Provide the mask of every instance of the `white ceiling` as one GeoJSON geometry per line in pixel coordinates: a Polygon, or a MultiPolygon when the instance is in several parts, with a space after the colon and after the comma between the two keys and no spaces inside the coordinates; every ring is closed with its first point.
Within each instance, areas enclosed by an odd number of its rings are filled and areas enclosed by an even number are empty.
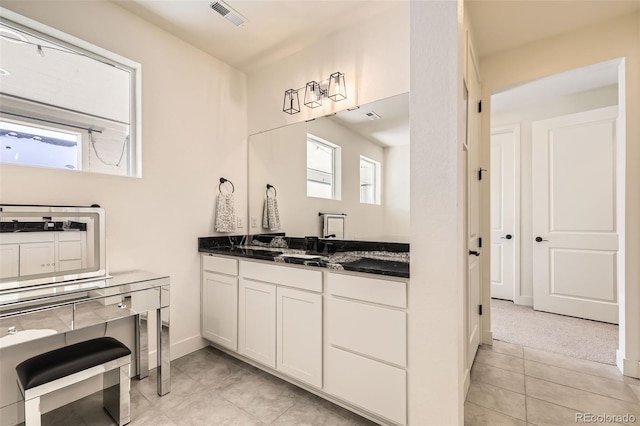
{"type": "Polygon", "coordinates": [[[335,121],[366,138],[375,142],[385,147],[390,147],[408,145],[410,141],[409,108],[409,93],[406,93],[363,105],[356,109],[342,111],[328,118],[335,121]],[[372,120],[366,115],[372,112],[379,117],[372,120]]]}
{"type": "Polygon", "coordinates": [[[506,91],[491,96],[491,113],[499,113],[520,108],[524,106],[532,106],[548,100],[603,87],[614,85],[618,83],[618,76],[619,60],[613,60],[596,64],[585,67],[557,74],[521,85],[506,91]]]}
{"type": "MultiPolygon", "coordinates": [[[[209,8],[211,0],[111,0],[117,4],[223,61],[243,71],[248,72],[294,53],[331,34],[402,5],[408,0],[227,0],[229,5],[249,21],[239,28],[209,8]]],[[[620,15],[640,10],[640,0],[466,0],[465,6],[469,14],[474,34],[476,54],[480,57],[566,32],[620,15]]]]}
{"type": "Polygon", "coordinates": [[[247,72],[288,56],[335,32],[358,23],[402,5],[407,0],[388,0],[382,1],[360,0],[230,0],[225,2],[249,21],[242,26],[237,27],[210,8],[211,0],[175,0],[169,1],[147,0],[111,0],[117,4],[221,60],[242,71],[247,72]]]}
{"type": "Polygon", "coordinates": [[[517,46],[550,37],[621,15],[640,10],[640,0],[479,0],[466,0],[465,5],[469,14],[474,35],[476,55],[480,57],[513,48],[517,46]]]}

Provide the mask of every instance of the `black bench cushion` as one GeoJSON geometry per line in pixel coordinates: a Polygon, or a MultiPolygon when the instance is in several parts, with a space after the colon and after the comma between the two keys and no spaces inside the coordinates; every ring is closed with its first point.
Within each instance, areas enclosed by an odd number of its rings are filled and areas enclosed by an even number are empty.
{"type": "Polygon", "coordinates": [[[35,356],[20,363],[16,368],[18,377],[24,389],[29,389],[116,359],[131,354],[129,348],[119,341],[111,337],[102,337],[67,346],[35,356]]]}

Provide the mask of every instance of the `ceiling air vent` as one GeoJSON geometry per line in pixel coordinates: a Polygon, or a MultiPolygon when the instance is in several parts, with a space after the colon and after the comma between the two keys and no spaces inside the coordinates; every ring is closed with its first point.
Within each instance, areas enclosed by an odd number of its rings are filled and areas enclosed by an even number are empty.
{"type": "Polygon", "coordinates": [[[215,1],[210,3],[210,7],[216,12],[237,26],[242,26],[247,20],[234,10],[227,4],[221,1],[215,1]]]}
{"type": "Polygon", "coordinates": [[[365,112],[365,116],[371,120],[376,120],[381,119],[381,116],[376,113],[377,112],[371,111],[366,113],[365,112]]]}

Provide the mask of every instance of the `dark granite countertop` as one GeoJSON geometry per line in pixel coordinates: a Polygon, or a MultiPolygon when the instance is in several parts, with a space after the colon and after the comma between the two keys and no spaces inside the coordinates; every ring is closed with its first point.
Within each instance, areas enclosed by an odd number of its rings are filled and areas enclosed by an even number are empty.
{"type": "Polygon", "coordinates": [[[66,222],[56,221],[48,221],[30,222],[26,221],[22,222],[16,220],[9,222],[0,222],[0,233],[30,232],[77,231],[87,231],[87,224],[73,221],[66,222]]]}
{"type": "Polygon", "coordinates": [[[287,237],[282,234],[263,234],[258,236],[203,237],[198,239],[198,248],[199,252],[293,264],[398,277],[409,278],[409,244],[380,242],[287,237]]]}

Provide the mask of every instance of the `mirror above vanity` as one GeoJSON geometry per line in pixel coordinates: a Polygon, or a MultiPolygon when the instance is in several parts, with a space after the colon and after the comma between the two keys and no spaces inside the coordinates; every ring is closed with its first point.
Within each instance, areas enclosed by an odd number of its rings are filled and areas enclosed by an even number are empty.
{"type": "Polygon", "coordinates": [[[11,205],[0,204],[0,290],[93,277],[101,277],[106,275],[105,227],[104,209],[97,207],[43,206],[11,205]]]}
{"type": "Polygon", "coordinates": [[[289,236],[316,236],[323,237],[337,233],[324,230],[325,215],[343,215],[341,239],[352,240],[392,242],[409,242],[409,94],[405,93],[307,122],[297,123],[249,136],[249,234],[258,234],[277,231],[284,232],[289,236]],[[262,228],[263,209],[267,196],[276,197],[280,221],[280,229],[262,228]],[[267,185],[271,185],[276,189],[267,191],[267,185]]]}

